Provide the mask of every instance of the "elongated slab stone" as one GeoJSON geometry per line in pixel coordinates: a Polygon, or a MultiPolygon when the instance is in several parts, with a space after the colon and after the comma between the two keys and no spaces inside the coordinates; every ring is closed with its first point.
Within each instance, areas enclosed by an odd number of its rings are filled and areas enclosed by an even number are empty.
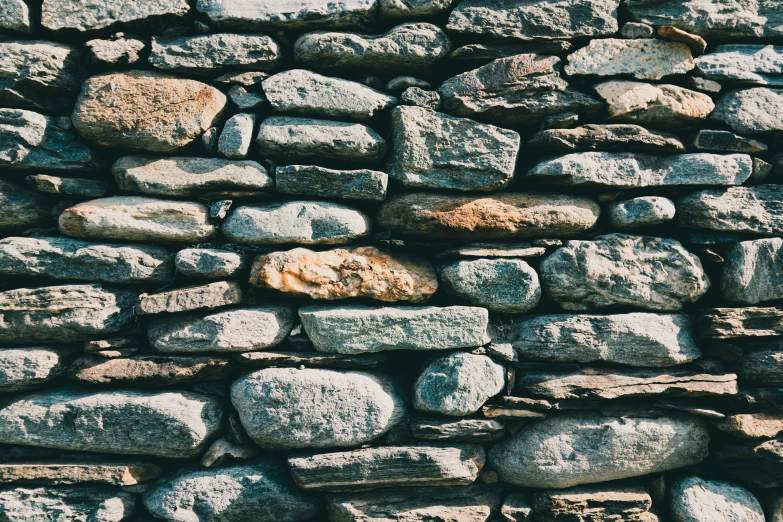
{"type": "Polygon", "coordinates": [[[30,175],[25,178],[28,186],[34,187],[37,191],[45,193],[56,194],[90,197],[102,197],[108,192],[109,187],[106,181],[80,178],[72,178],[39,174],[30,175]]]}
{"type": "Polygon", "coordinates": [[[711,119],[724,123],[736,132],[742,134],[755,134],[783,130],[783,89],[773,89],[761,87],[742,89],[730,93],[719,99],[712,114],[711,119]]]}
{"type": "Polygon", "coordinates": [[[659,80],[666,76],[686,73],[695,67],[690,48],[685,44],[677,42],[669,42],[653,38],[627,39],[608,38],[591,40],[589,44],[568,56],[568,64],[563,68],[567,75],[585,75],[604,76],[629,75],[638,79],[659,80]]]}
{"type": "Polygon", "coordinates": [[[13,392],[37,387],[65,373],[74,352],[68,348],[52,346],[51,347],[7,348],[0,348],[0,392],[13,392]]]}
{"type": "Polygon", "coordinates": [[[716,47],[714,51],[696,59],[697,70],[708,79],[736,83],[760,85],[783,86],[783,47],[768,45],[738,45],[723,45],[716,47]]]}
{"type": "Polygon", "coordinates": [[[52,200],[48,196],[27,189],[0,179],[0,208],[5,209],[0,215],[0,230],[7,234],[14,230],[21,230],[25,228],[45,225],[54,221],[51,210],[52,200]]]}
{"type": "Polygon", "coordinates": [[[223,411],[219,400],[214,397],[187,392],[168,392],[112,391],[88,393],[72,391],[54,391],[25,396],[5,405],[0,411],[0,442],[66,450],[159,456],[180,458],[194,456],[219,429],[223,411]]]}
{"type": "Polygon", "coordinates": [[[138,501],[133,494],[106,488],[64,487],[17,487],[0,491],[0,503],[3,517],[10,522],[26,522],[34,520],[58,519],[65,520],[88,520],[92,522],[119,522],[130,519],[137,507],[138,501]]]}
{"type": "Polygon", "coordinates": [[[375,19],[377,0],[347,0],[337,3],[325,3],[319,0],[296,0],[282,3],[275,0],[258,0],[251,2],[243,0],[197,0],[197,9],[208,17],[210,21],[221,27],[225,27],[266,31],[276,31],[282,29],[341,28],[354,28],[359,29],[368,28],[375,19]]]}
{"type": "Polygon", "coordinates": [[[93,31],[110,28],[122,24],[142,24],[152,22],[162,23],[175,21],[184,17],[191,10],[188,2],[184,0],[164,0],[153,2],[147,2],[143,0],[96,0],[88,4],[75,0],[44,0],[42,8],[41,22],[44,27],[53,30],[72,30],[82,32],[93,31]]]}
{"type": "Polygon", "coordinates": [[[292,456],[287,459],[294,480],[300,488],[310,491],[360,491],[384,487],[401,486],[463,486],[471,484],[476,478],[485,461],[484,449],[479,445],[455,445],[451,446],[420,445],[416,446],[396,446],[361,449],[350,452],[330,453],[302,457],[292,456]]]}
{"type": "Polygon", "coordinates": [[[754,139],[739,135],[726,131],[704,129],[698,131],[691,144],[694,149],[707,151],[724,152],[732,152],[754,154],[762,154],[768,151],[768,147],[766,144],[754,139]]]}
{"type": "Polygon", "coordinates": [[[780,368],[783,363],[783,350],[778,346],[774,346],[769,349],[754,350],[743,355],[740,361],[738,372],[741,378],[764,386],[783,385],[783,373],[780,368]]]}
{"type": "Polygon", "coordinates": [[[130,358],[106,358],[89,356],[81,357],[73,362],[69,369],[69,377],[75,382],[86,385],[95,385],[114,384],[118,385],[163,387],[184,383],[213,381],[225,378],[231,375],[233,369],[231,359],[206,356],[152,356],[134,356],[130,358]]]}
{"type": "Polygon", "coordinates": [[[709,309],[702,313],[699,320],[699,329],[701,336],[713,339],[725,339],[749,337],[783,336],[783,308],[775,307],[749,307],[747,308],[719,308],[709,309]]]}
{"type": "Polygon", "coordinates": [[[139,303],[135,310],[136,315],[168,313],[191,311],[201,309],[210,309],[233,304],[238,304],[242,302],[242,293],[240,285],[233,281],[221,281],[204,285],[188,287],[154,294],[141,294],[139,303]]]}
{"type": "Polygon", "coordinates": [[[725,255],[726,262],[723,267],[722,286],[723,295],[727,300],[747,304],[753,304],[783,298],[783,282],[779,276],[783,271],[783,239],[777,238],[772,238],[740,242],[730,246],[725,255]]]}
{"type": "Polygon", "coordinates": [[[29,484],[68,485],[84,483],[94,483],[118,486],[130,486],[156,478],[162,474],[162,469],[157,465],[138,462],[83,462],[53,461],[55,462],[8,463],[0,464],[0,484],[29,484]]]}
{"type": "Polygon", "coordinates": [[[548,129],[535,133],[526,144],[536,150],[544,150],[558,152],[594,151],[624,152],[675,153],[685,152],[685,147],[682,142],[673,135],[666,134],[648,130],[641,126],[629,124],[588,124],[572,129],[548,129]]]}
{"type": "Polygon", "coordinates": [[[270,37],[263,35],[242,35],[226,33],[179,37],[153,37],[149,62],[158,69],[196,75],[217,74],[226,69],[244,69],[266,71],[275,68],[282,60],[282,52],[278,44],[270,37]]]}
{"type": "Polygon", "coordinates": [[[275,189],[279,192],[298,195],[337,198],[335,199],[383,201],[386,197],[388,182],[388,175],[384,172],[366,169],[354,170],[336,170],[317,166],[301,165],[278,166],[275,170],[275,189]]]}
{"type": "Polygon", "coordinates": [[[631,483],[608,486],[604,485],[574,487],[566,490],[544,491],[536,491],[533,495],[533,505],[536,515],[546,522],[572,520],[587,520],[604,522],[624,520],[640,522],[658,522],[658,517],[648,512],[653,504],[650,494],[645,487],[631,483]]]}
{"type": "Polygon", "coordinates": [[[733,187],[700,191],[689,195],[677,202],[677,216],[679,224],[684,227],[729,232],[744,232],[771,235],[783,233],[783,207],[779,204],[783,196],[783,185],[760,185],[751,187],[733,187]]]}
{"type": "Polygon", "coordinates": [[[299,368],[303,366],[307,368],[328,368],[353,370],[358,369],[383,368],[388,364],[389,360],[388,354],[383,353],[373,354],[346,355],[340,354],[327,354],[319,352],[280,352],[258,351],[256,352],[243,352],[234,356],[235,360],[244,365],[256,368],[299,368]]]}

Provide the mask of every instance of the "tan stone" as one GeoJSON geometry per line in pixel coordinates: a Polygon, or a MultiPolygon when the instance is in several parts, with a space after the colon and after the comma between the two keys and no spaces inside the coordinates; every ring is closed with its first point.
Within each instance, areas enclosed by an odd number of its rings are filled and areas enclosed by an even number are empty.
{"type": "Polygon", "coordinates": [[[752,413],[750,414],[736,414],[728,417],[717,425],[718,429],[732,435],[744,438],[773,438],[783,431],[783,413],[752,413]]]}
{"type": "Polygon", "coordinates": [[[175,384],[218,380],[228,376],[232,369],[232,360],[210,356],[154,356],[136,356],[129,358],[108,358],[88,356],[82,357],[73,362],[69,370],[69,377],[74,381],[85,385],[113,384],[162,387],[175,384]]]}
{"type": "Polygon", "coordinates": [[[61,462],[10,463],[0,464],[0,484],[44,484],[48,485],[77,484],[85,482],[106,484],[118,486],[129,486],[158,477],[162,472],[161,468],[153,464],[134,462],[127,463],[111,462],[61,462]]]}
{"type": "Polygon", "coordinates": [[[189,144],[207,129],[215,124],[226,103],[226,96],[216,89],[202,82],[179,78],[167,74],[141,71],[102,74],[91,77],[85,82],[72,116],[73,124],[82,136],[101,145],[159,152],[168,152],[189,144]]]}
{"type": "Polygon", "coordinates": [[[687,32],[672,26],[662,26],[658,28],[658,35],[667,40],[685,43],[695,54],[702,54],[705,50],[707,46],[707,42],[701,37],[687,32]]]}
{"type": "Polygon", "coordinates": [[[285,293],[307,295],[315,299],[338,299],[350,297],[366,297],[387,302],[399,301],[424,302],[439,288],[434,268],[426,261],[408,256],[392,256],[373,247],[361,247],[352,250],[338,249],[321,252],[316,252],[303,248],[298,248],[285,252],[276,252],[260,256],[254,261],[249,282],[258,287],[275,289],[285,293]]]}

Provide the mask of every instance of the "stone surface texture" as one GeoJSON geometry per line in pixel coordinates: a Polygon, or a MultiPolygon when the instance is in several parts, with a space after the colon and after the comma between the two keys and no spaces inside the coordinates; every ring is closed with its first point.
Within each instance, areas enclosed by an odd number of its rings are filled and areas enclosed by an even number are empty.
{"type": "Polygon", "coordinates": [[[569,75],[582,75],[605,76],[626,75],[645,80],[659,80],[666,76],[686,73],[695,67],[691,52],[687,45],[676,42],[667,42],[653,38],[627,39],[608,38],[592,40],[589,45],[569,55],[567,64],[564,68],[564,72],[569,75]]]}

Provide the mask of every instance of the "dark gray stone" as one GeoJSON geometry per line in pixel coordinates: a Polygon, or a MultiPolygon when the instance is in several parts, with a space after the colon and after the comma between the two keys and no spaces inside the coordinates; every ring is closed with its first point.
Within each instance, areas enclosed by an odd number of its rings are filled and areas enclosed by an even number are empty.
{"type": "Polygon", "coordinates": [[[449,60],[461,64],[481,65],[499,58],[504,58],[521,54],[530,54],[559,55],[568,51],[573,47],[570,42],[562,40],[546,41],[537,41],[497,44],[487,44],[477,43],[464,45],[455,49],[449,56],[449,60]]]}
{"type": "Polygon", "coordinates": [[[388,175],[383,172],[365,169],[357,170],[335,170],[317,166],[297,165],[289,165],[275,168],[275,187],[278,192],[297,195],[324,197],[351,200],[383,201],[386,197],[388,182],[388,175]]]}
{"type": "Polygon", "coordinates": [[[728,131],[712,130],[699,130],[691,143],[691,147],[700,150],[729,153],[737,153],[756,154],[765,153],[768,149],[767,145],[757,140],[732,133],[728,131]]]}
{"type": "Polygon", "coordinates": [[[66,178],[41,174],[26,176],[27,184],[40,192],[52,194],[58,194],[88,197],[103,197],[109,190],[109,186],[107,182],[99,180],[76,178],[66,178]]]}
{"type": "Polygon", "coordinates": [[[476,259],[474,260],[459,260],[442,266],[439,271],[439,278],[446,291],[452,295],[472,305],[484,307],[493,312],[510,313],[524,313],[534,308],[538,303],[541,296],[541,289],[538,277],[534,269],[521,259],[476,259]]]}
{"type": "Polygon", "coordinates": [[[0,215],[0,228],[3,232],[23,229],[28,227],[41,226],[55,221],[52,212],[53,199],[37,192],[31,191],[0,179],[0,208],[5,209],[0,215]]]}
{"type": "MultiPolygon", "coordinates": [[[[39,387],[43,384],[65,373],[74,351],[64,347],[50,346],[52,347],[6,348],[0,348],[0,392],[14,392],[39,387]]],[[[0,477],[0,483],[4,482],[0,477]]]]}
{"type": "Polygon", "coordinates": [[[696,59],[697,70],[708,79],[733,83],[760,85],[783,86],[783,47],[768,45],[720,45],[712,52],[696,59]]]}
{"type": "Polygon", "coordinates": [[[129,520],[136,510],[138,502],[133,494],[107,488],[81,487],[32,487],[17,487],[0,491],[0,517],[9,522],[25,522],[49,520],[64,520],[99,522],[118,522],[129,520]]]}

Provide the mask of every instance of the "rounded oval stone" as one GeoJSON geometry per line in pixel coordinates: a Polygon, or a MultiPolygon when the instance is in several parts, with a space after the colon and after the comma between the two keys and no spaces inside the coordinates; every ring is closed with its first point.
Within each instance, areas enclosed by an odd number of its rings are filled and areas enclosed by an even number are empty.
{"type": "Polygon", "coordinates": [[[323,448],[359,445],[373,440],[388,431],[403,417],[405,410],[402,398],[398,396],[391,381],[384,377],[361,372],[344,372],[321,369],[305,369],[269,368],[252,373],[234,382],[231,391],[231,400],[248,435],[263,449],[323,448]]]}
{"type": "Polygon", "coordinates": [[[674,218],[676,210],[674,203],[666,197],[647,196],[645,197],[639,197],[629,200],[612,203],[609,208],[610,212],[610,220],[612,225],[617,228],[624,229],[655,225],[667,222],[674,218]]]}
{"type": "Polygon", "coordinates": [[[28,347],[24,348],[0,348],[0,392],[8,392],[26,389],[38,386],[64,373],[67,369],[72,351],[62,347],[28,347]]]}
{"type": "Polygon", "coordinates": [[[670,494],[671,511],[674,522],[764,522],[765,518],[761,506],[756,498],[746,489],[721,481],[705,480],[691,475],[672,484],[670,494]]]}
{"type": "Polygon", "coordinates": [[[484,307],[493,312],[512,313],[521,313],[529,311],[537,305],[541,296],[541,289],[538,276],[534,269],[524,261],[519,259],[476,259],[474,260],[459,260],[443,266],[440,270],[440,279],[447,291],[471,304],[484,307]]]}

